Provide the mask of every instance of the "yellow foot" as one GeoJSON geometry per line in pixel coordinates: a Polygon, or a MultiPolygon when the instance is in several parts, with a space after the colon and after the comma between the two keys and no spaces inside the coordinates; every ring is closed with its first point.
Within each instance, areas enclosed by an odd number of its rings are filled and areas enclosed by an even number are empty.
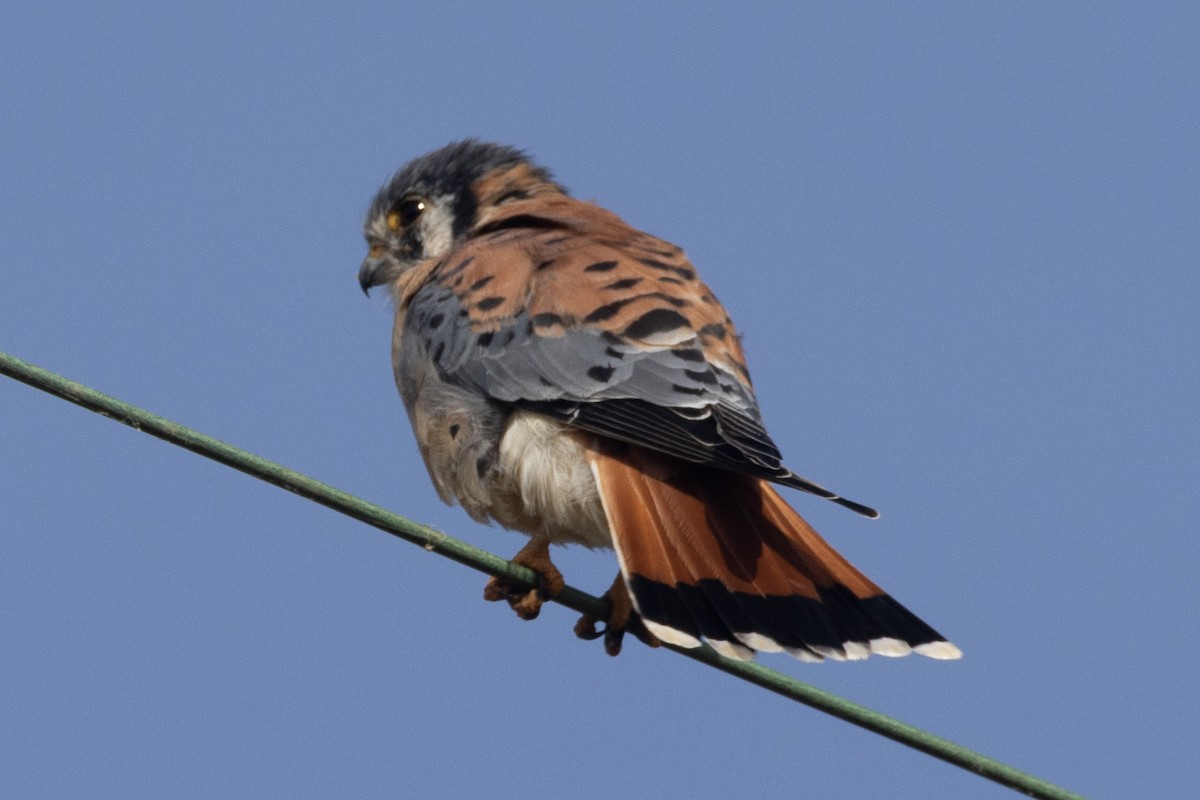
{"type": "Polygon", "coordinates": [[[574,627],[575,634],[581,639],[594,640],[603,636],[605,650],[608,655],[615,656],[621,652],[625,632],[630,632],[650,647],[660,647],[660,641],[648,631],[635,611],[622,576],[619,572],[612,585],[602,598],[609,602],[610,613],[604,629],[597,632],[596,625],[600,620],[589,615],[582,616],[574,627]]]}
{"type": "Polygon", "coordinates": [[[538,616],[543,602],[556,596],[566,585],[560,572],[550,559],[549,548],[550,539],[546,537],[534,537],[512,558],[513,562],[532,569],[538,575],[538,586],[532,589],[514,588],[506,581],[496,577],[490,579],[484,589],[484,600],[491,601],[505,600],[522,619],[531,620],[538,616]]]}

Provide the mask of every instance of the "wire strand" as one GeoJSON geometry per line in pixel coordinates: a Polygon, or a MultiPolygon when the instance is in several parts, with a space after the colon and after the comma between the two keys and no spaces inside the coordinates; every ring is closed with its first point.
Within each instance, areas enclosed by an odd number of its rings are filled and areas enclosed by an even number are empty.
{"type": "MultiPolygon", "coordinates": [[[[0,351],[0,373],[4,375],[297,494],[398,537],[484,573],[531,588],[537,584],[535,572],[283,466],[4,353],[0,351]]],[[[1048,800],[1082,800],[1082,796],[1007,765],[985,755],[761,665],[727,659],[709,648],[684,649],[667,645],[668,649],[761,687],[895,741],[1033,797],[1048,800]]],[[[605,601],[568,585],[553,601],[579,612],[603,618],[607,613],[605,601]]]]}

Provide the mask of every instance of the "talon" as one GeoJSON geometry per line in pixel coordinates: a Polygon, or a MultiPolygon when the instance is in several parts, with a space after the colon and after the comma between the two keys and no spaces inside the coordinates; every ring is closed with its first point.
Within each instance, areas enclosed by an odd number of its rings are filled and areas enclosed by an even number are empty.
{"type": "Polygon", "coordinates": [[[510,607],[516,612],[518,616],[527,621],[535,619],[540,613],[543,602],[540,589],[534,589],[527,592],[525,595],[514,598],[509,598],[510,607]]]}
{"type": "Polygon", "coordinates": [[[610,627],[605,628],[604,635],[604,647],[606,654],[613,658],[621,652],[623,640],[626,631],[622,628],[618,629],[610,627]]]}
{"type": "Polygon", "coordinates": [[[574,632],[577,637],[589,641],[596,639],[606,634],[604,630],[597,631],[596,627],[597,619],[588,615],[583,615],[577,622],[574,627],[574,632]]]}
{"type": "Polygon", "coordinates": [[[505,600],[523,620],[531,620],[537,617],[545,600],[553,598],[566,586],[561,574],[549,557],[549,537],[534,537],[512,558],[513,562],[529,568],[536,573],[537,585],[534,589],[521,588],[515,589],[507,581],[493,576],[484,587],[484,600],[492,602],[505,600]]]}
{"type": "Polygon", "coordinates": [[[506,599],[510,593],[508,586],[497,577],[492,577],[486,585],[483,594],[484,599],[490,602],[494,602],[506,599]]]}
{"type": "Polygon", "coordinates": [[[604,628],[598,631],[596,625],[597,619],[589,615],[582,616],[575,625],[574,632],[580,639],[591,640],[603,637],[605,650],[608,655],[615,656],[621,652],[624,636],[628,631],[650,647],[658,647],[661,643],[647,629],[634,609],[622,576],[618,574],[612,585],[602,598],[609,602],[609,617],[604,628]]]}

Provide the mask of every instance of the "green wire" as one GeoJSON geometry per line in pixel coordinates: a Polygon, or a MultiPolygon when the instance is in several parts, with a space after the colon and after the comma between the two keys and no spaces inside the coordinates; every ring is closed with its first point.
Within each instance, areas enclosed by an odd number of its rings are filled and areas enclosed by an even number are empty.
{"type": "MultiPolygon", "coordinates": [[[[0,373],[290,491],[484,573],[532,588],[537,583],[534,572],[434,529],[408,519],[297,472],[21,360],[0,351],[0,373]]],[[[742,662],[725,658],[708,648],[687,649],[668,646],[671,650],[803,704],[856,725],[1031,796],[1048,800],[1082,800],[1082,796],[1040,779],[977,752],[753,662],[742,662]]],[[[605,601],[569,586],[553,600],[578,612],[602,618],[607,614],[605,601]]]]}

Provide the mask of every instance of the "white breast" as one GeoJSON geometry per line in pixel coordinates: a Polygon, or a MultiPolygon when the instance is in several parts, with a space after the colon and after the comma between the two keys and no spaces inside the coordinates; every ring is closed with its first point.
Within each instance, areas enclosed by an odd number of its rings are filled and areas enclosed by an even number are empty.
{"type": "Polygon", "coordinates": [[[499,446],[499,468],[492,486],[493,500],[491,514],[501,525],[534,534],[545,534],[558,543],[579,543],[590,548],[611,547],[611,536],[593,476],[586,459],[584,443],[588,434],[536,413],[517,410],[509,421],[499,446]]]}

